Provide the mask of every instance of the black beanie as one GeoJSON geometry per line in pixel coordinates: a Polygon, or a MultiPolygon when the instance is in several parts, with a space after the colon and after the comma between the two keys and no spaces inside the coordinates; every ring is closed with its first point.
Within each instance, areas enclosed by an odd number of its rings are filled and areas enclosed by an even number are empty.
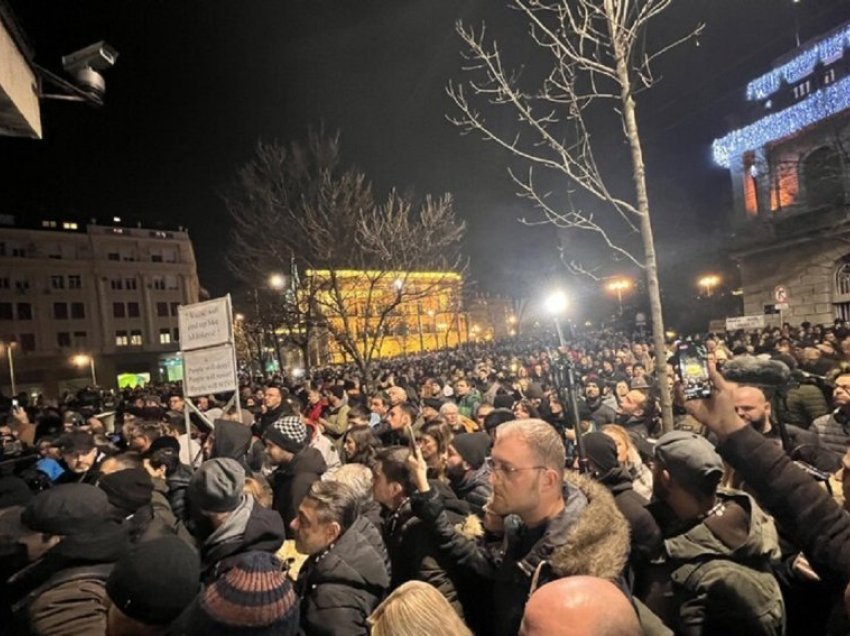
{"type": "Polygon", "coordinates": [[[617,455],[617,447],[615,441],[609,436],[603,433],[591,432],[582,436],[582,439],[588,460],[592,461],[598,468],[600,472],[600,477],[605,475],[615,468],[619,467],[619,461],[617,455]]]}
{"type": "Polygon", "coordinates": [[[149,475],[143,468],[131,468],[122,470],[102,476],[98,481],[98,485],[107,495],[110,504],[123,511],[133,513],[143,506],[151,503],[153,484],[149,475]]]}
{"type": "Polygon", "coordinates": [[[34,496],[24,480],[15,476],[10,475],[8,476],[0,477],[0,509],[18,505],[24,505],[30,501],[34,496]]]}
{"type": "Polygon", "coordinates": [[[37,494],[27,505],[22,515],[22,522],[31,530],[48,534],[61,535],[71,535],[89,530],[108,517],[110,508],[106,492],[92,485],[80,483],[71,483],[56,486],[37,494]]]}
{"type": "Polygon", "coordinates": [[[468,463],[474,471],[482,466],[490,451],[491,439],[487,433],[479,432],[475,433],[465,433],[455,436],[452,440],[451,444],[466,463],[468,463]]]}
{"type": "Polygon", "coordinates": [[[125,553],[116,563],[106,583],[106,591],[113,604],[125,615],[146,625],[165,626],[174,621],[196,596],[200,588],[200,559],[196,551],[176,536],[170,535],[138,544],[125,553]]]}

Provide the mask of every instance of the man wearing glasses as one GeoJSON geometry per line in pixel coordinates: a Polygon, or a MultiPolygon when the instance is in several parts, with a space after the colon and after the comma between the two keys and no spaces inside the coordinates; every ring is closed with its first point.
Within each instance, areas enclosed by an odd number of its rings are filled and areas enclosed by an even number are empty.
{"type": "Polygon", "coordinates": [[[832,413],[817,418],[812,424],[812,430],[818,435],[821,445],[836,455],[839,460],[845,453],[850,445],[850,366],[842,363],[842,366],[828,375],[827,380],[833,387],[833,402],[836,408],[832,413]]]}
{"type": "MultiPolygon", "coordinates": [[[[488,632],[496,635],[517,633],[533,578],[542,572],[539,567],[557,546],[564,544],[568,533],[587,505],[587,499],[576,487],[564,482],[565,448],[555,428],[541,420],[527,419],[508,422],[499,426],[491,455],[487,460],[493,493],[485,508],[484,524],[489,536],[481,543],[465,537],[455,530],[449,522],[438,496],[431,491],[427,479],[427,468],[419,453],[408,462],[418,494],[410,498],[415,512],[438,538],[441,546],[459,564],[493,584],[492,599],[480,600],[492,607],[492,627],[488,632]],[[501,545],[492,541],[501,536],[501,545]]],[[[538,580],[540,586],[546,581],[538,580]]]]}

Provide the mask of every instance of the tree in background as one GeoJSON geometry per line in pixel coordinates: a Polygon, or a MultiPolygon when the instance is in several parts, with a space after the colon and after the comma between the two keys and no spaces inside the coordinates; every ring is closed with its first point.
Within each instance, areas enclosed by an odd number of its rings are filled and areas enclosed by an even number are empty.
{"type": "MultiPolygon", "coordinates": [[[[498,45],[486,39],[483,26],[479,31],[459,23],[456,29],[469,50],[467,71],[475,75],[469,82],[449,84],[448,93],[460,112],[450,119],[465,131],[479,133],[528,165],[524,174],[508,169],[519,195],[543,213],[543,221],[564,229],[587,231],[595,235],[616,258],[644,271],[647,283],[664,429],[671,430],[673,421],[671,396],[667,386],[664,326],[642,146],[635,109],[635,94],[655,83],[650,66],[658,56],[698,33],[699,29],[653,52],[646,49],[646,27],[670,5],[672,0],[511,0],[510,5],[528,21],[531,42],[550,59],[549,70],[539,79],[509,70],[498,45]],[[615,187],[594,144],[600,139],[610,139],[610,131],[620,129],[630,157],[633,186],[629,193],[615,187]],[[512,110],[519,126],[508,129],[489,121],[473,102],[512,110]],[[643,254],[629,248],[627,240],[618,240],[621,234],[639,235],[643,254]],[[567,180],[560,196],[550,196],[549,185],[553,178],[567,180]]],[[[572,261],[570,269],[594,275],[594,270],[572,261]]]]}

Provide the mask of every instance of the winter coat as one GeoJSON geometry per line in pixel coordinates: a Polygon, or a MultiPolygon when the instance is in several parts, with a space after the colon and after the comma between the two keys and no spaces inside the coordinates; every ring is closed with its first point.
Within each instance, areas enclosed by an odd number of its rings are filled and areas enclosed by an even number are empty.
{"type": "Polygon", "coordinates": [[[106,628],[105,583],[114,564],[129,548],[128,526],[107,520],[90,531],[67,536],[39,560],[14,575],[9,582],[9,590],[16,600],[13,610],[21,625],[8,633],[28,633],[47,636],[103,636],[106,628]]]}
{"type": "Polygon", "coordinates": [[[268,427],[282,417],[293,414],[290,406],[286,401],[282,401],[279,406],[266,412],[258,415],[255,421],[255,425],[259,437],[262,437],[268,427]]]}
{"type": "Polygon", "coordinates": [[[368,636],[369,630],[366,619],[385,595],[390,585],[390,564],[385,545],[378,531],[366,517],[359,517],[325,553],[311,556],[300,569],[295,590],[301,599],[300,612],[300,622],[303,632],[312,636],[368,636]]]}
{"type": "Polygon", "coordinates": [[[840,459],[844,454],[850,444],[850,417],[844,414],[840,409],[836,409],[833,413],[821,416],[812,423],[811,430],[818,435],[821,445],[833,453],[840,459]]]}
{"type": "Polygon", "coordinates": [[[788,390],[784,403],[785,408],[780,410],[779,416],[782,417],[782,421],[800,426],[808,429],[816,419],[829,413],[829,406],[821,390],[815,385],[803,383],[788,390]]]}
{"type": "Polygon", "coordinates": [[[324,426],[325,432],[331,439],[335,441],[340,439],[346,431],[348,427],[348,416],[349,408],[348,404],[343,403],[336,409],[330,408],[325,415],[325,424],[324,426]]]}
{"type": "Polygon", "coordinates": [[[599,427],[616,422],[617,415],[616,410],[604,402],[601,396],[593,400],[585,398],[585,402],[590,410],[593,422],[599,427]]]}
{"type": "Polygon", "coordinates": [[[474,418],[479,405],[481,404],[482,400],[481,394],[475,389],[470,389],[470,391],[465,395],[457,400],[458,410],[461,416],[471,419],[474,418]]]}
{"type": "MultiPolygon", "coordinates": [[[[717,495],[718,501],[726,506],[685,531],[665,538],[662,556],[637,575],[636,595],[671,628],[678,634],[691,635],[726,634],[734,633],[778,635],[785,633],[785,609],[780,588],[770,569],[770,562],[780,557],[778,535],[772,519],[760,509],[753,498],[743,492],[720,489],[717,495]]],[[[662,522],[668,532],[671,526],[662,522]]]]}
{"type": "Polygon", "coordinates": [[[189,512],[186,493],[192,476],[192,471],[190,467],[183,464],[179,464],[176,470],[170,475],[166,476],[167,493],[167,497],[173,513],[178,520],[184,523],[189,522],[189,512]]]}
{"type": "Polygon", "coordinates": [[[267,509],[255,503],[253,498],[244,494],[242,503],[225,522],[223,526],[207,536],[201,548],[202,580],[209,582],[219,576],[239,555],[252,551],[261,551],[275,554],[280,548],[285,538],[285,532],[280,517],[275,511],[267,509]]]}
{"type": "Polygon", "coordinates": [[[564,483],[565,508],[546,523],[531,531],[518,522],[507,524],[505,533],[500,543],[472,540],[456,530],[447,515],[443,503],[433,488],[427,493],[415,495],[411,500],[415,512],[440,547],[439,555],[445,557],[473,575],[492,582],[492,634],[514,636],[518,631],[535,572],[552,554],[554,550],[567,542],[569,531],[577,522],[587,505],[587,498],[575,483],[569,480],[564,483]]]}
{"type": "Polygon", "coordinates": [[[630,559],[632,563],[640,563],[651,560],[661,547],[662,539],[661,532],[657,523],[650,512],[646,508],[648,501],[634,490],[631,477],[625,469],[618,467],[599,478],[599,482],[606,487],[613,496],[615,504],[630,526],[630,559]]]}
{"type": "Polygon", "coordinates": [[[298,507],[314,482],[320,479],[322,475],[328,468],[321,454],[317,449],[308,446],[295,455],[291,462],[285,466],[281,466],[270,475],[270,481],[274,494],[273,507],[279,514],[283,521],[287,538],[294,538],[294,533],[290,527],[291,522],[297,515],[298,507]]]}
{"type": "Polygon", "coordinates": [[[451,480],[451,487],[458,498],[466,502],[469,506],[471,511],[476,515],[483,518],[483,508],[492,493],[492,487],[489,482],[490,472],[485,462],[479,469],[472,471],[468,471],[462,478],[455,480],[451,480]]]}
{"type": "Polygon", "coordinates": [[[219,419],[214,422],[214,438],[211,458],[229,458],[238,461],[248,473],[252,472],[249,463],[249,453],[251,449],[253,436],[250,428],[241,423],[219,419]]]}

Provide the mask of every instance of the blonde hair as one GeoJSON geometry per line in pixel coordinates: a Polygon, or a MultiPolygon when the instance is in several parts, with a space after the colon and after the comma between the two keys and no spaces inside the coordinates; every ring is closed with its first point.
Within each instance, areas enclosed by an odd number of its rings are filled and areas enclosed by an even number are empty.
{"type": "Polygon", "coordinates": [[[246,476],[243,491],[244,493],[253,497],[256,503],[265,508],[271,508],[273,503],[273,493],[269,484],[265,479],[246,476]]]}
{"type": "Polygon", "coordinates": [[[513,436],[518,437],[524,441],[543,466],[549,469],[555,470],[562,476],[566,462],[566,453],[563,441],[554,427],[541,419],[526,419],[514,420],[501,424],[497,429],[497,440],[513,436]]]}
{"type": "Polygon", "coordinates": [[[438,634],[442,636],[472,636],[472,633],[458,616],[444,596],[434,587],[426,583],[418,581],[409,581],[398,587],[377,607],[367,621],[371,629],[370,636],[420,636],[424,634],[438,634]]]}

